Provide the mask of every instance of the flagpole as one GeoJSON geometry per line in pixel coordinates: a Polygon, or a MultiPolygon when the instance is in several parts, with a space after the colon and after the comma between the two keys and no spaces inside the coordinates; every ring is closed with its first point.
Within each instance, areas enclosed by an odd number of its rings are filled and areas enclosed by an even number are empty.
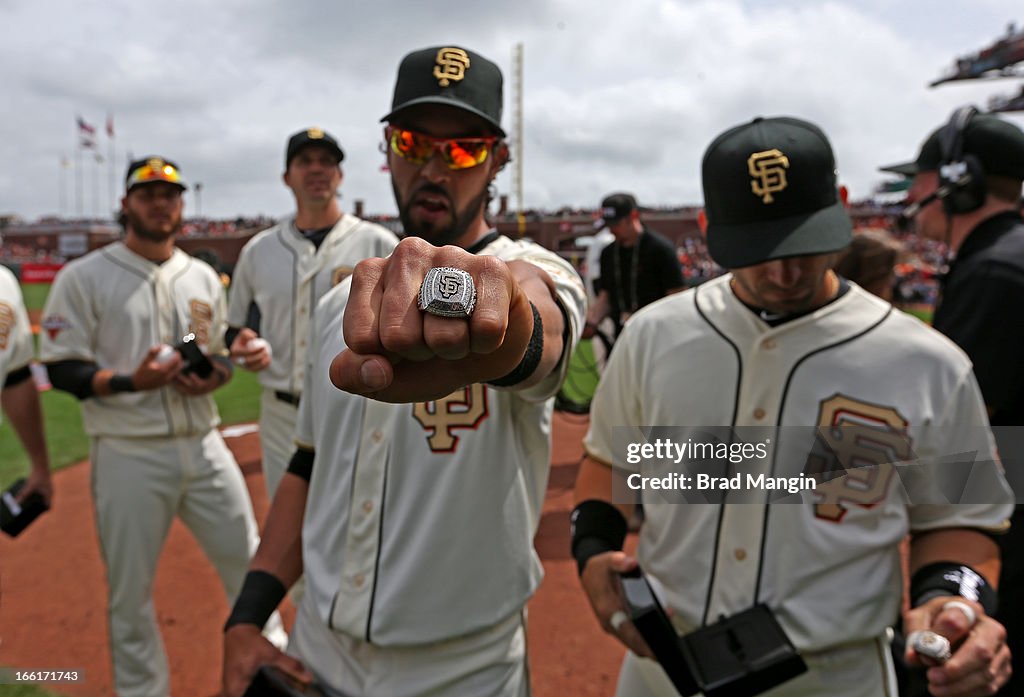
{"type": "Polygon", "coordinates": [[[66,157],[62,154],[61,154],[58,165],[59,166],[58,177],[58,198],[59,202],[58,209],[58,217],[63,218],[65,214],[65,183],[66,157]]]}
{"type": "Polygon", "coordinates": [[[93,215],[94,219],[98,219],[100,216],[100,205],[99,201],[100,197],[100,182],[102,177],[100,167],[100,161],[98,152],[94,154],[95,167],[94,168],[93,197],[93,215]]]}
{"type": "Polygon", "coordinates": [[[82,184],[82,147],[80,142],[76,154],[76,163],[75,167],[76,171],[75,177],[76,195],[76,215],[79,219],[83,217],[82,184]]]}
{"type": "Polygon", "coordinates": [[[108,113],[106,127],[109,145],[108,152],[108,209],[107,213],[112,212],[114,203],[115,181],[115,151],[113,118],[112,114],[108,113]]]}

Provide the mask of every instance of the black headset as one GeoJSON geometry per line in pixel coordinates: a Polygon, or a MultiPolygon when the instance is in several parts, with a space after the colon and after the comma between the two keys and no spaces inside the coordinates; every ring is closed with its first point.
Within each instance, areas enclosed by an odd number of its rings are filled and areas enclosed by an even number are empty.
{"type": "Polygon", "coordinates": [[[942,161],[939,170],[939,188],[937,192],[948,215],[968,213],[978,209],[984,204],[987,193],[984,168],[976,156],[969,153],[964,153],[967,127],[974,116],[980,112],[973,106],[965,106],[956,110],[939,134],[942,161]]]}

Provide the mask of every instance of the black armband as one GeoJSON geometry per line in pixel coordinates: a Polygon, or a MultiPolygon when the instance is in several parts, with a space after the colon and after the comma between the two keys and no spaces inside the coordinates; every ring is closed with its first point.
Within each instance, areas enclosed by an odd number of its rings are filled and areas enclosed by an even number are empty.
{"type": "Polygon", "coordinates": [[[32,377],[30,366],[27,365],[8,374],[2,386],[4,389],[12,387],[19,384],[32,377]]]}
{"type": "Polygon", "coordinates": [[[532,334],[523,357],[519,364],[511,371],[504,376],[486,383],[498,387],[509,387],[519,384],[531,376],[536,370],[542,359],[544,343],[544,334],[541,315],[531,300],[530,305],[534,321],[532,334]]]}
{"type": "Polygon", "coordinates": [[[605,552],[621,550],[627,533],[627,522],[621,513],[613,504],[597,499],[589,499],[576,506],[571,515],[571,552],[577,563],[578,572],[581,576],[587,561],[592,557],[605,552]]]}
{"type": "Polygon", "coordinates": [[[926,565],[913,574],[910,584],[911,607],[916,607],[936,597],[947,596],[959,596],[979,603],[988,615],[993,615],[997,607],[997,593],[982,575],[967,565],[949,561],[944,561],[926,565]]]}
{"type": "Polygon", "coordinates": [[[54,388],[71,394],[79,400],[83,400],[94,396],[92,381],[99,368],[96,363],[73,359],[67,359],[46,364],[50,382],[54,388]]]}
{"type": "Polygon", "coordinates": [[[112,393],[132,392],[136,391],[131,375],[115,374],[110,379],[108,383],[109,388],[112,393]]]}
{"type": "Polygon", "coordinates": [[[315,457],[315,451],[309,450],[299,447],[293,454],[287,468],[287,472],[295,475],[303,479],[308,483],[310,481],[315,457]]]}
{"type": "Polygon", "coordinates": [[[281,601],[285,597],[287,590],[281,580],[269,572],[258,570],[252,570],[247,573],[241,590],[224,627],[224,632],[238,624],[253,624],[262,629],[281,601]]]}

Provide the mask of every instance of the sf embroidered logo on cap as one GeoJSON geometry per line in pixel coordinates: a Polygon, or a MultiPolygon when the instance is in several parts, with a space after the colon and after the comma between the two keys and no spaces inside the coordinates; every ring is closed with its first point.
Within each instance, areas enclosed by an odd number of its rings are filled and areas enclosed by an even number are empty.
{"type": "Polygon", "coordinates": [[[789,166],[789,158],[776,148],[752,154],[748,160],[748,170],[752,177],[751,188],[754,194],[761,197],[764,204],[771,204],[774,200],[773,194],[783,191],[787,188],[786,170],[789,166]]]}
{"type": "Polygon", "coordinates": [[[465,77],[465,72],[470,66],[470,60],[468,54],[463,49],[449,47],[440,49],[437,54],[436,63],[433,72],[434,77],[437,78],[441,87],[447,87],[451,81],[462,81],[465,77]]]}
{"type": "Polygon", "coordinates": [[[307,130],[307,136],[311,139],[323,139],[325,134],[323,130],[316,127],[314,127],[307,130]]]}

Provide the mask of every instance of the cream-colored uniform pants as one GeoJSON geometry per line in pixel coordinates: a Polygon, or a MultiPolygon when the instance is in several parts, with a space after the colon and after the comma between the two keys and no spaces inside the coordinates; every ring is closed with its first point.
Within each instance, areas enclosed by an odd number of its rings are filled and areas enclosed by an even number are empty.
{"type": "Polygon", "coordinates": [[[268,499],[272,501],[275,492],[286,471],[295,449],[294,434],[297,419],[298,407],[277,398],[273,389],[264,388],[261,395],[259,427],[262,461],[262,468],[266,485],[268,499]]]}
{"type": "Polygon", "coordinates": [[[307,666],[330,697],[529,697],[530,691],[526,647],[525,613],[517,613],[491,627],[463,637],[413,647],[380,647],[331,630],[319,619],[305,601],[299,612],[291,636],[288,651],[307,666]]]}
{"type": "MultiPolygon", "coordinates": [[[[807,672],[764,693],[762,697],[898,697],[888,637],[881,638],[819,652],[802,653],[808,668],[807,672]]],[[[666,674],[657,663],[649,659],[640,658],[627,651],[618,680],[617,697],[679,697],[666,674]]]]}
{"type": "MultiPolygon", "coordinates": [[[[243,476],[219,432],[213,430],[202,436],[157,438],[95,438],[91,446],[92,488],[98,533],[107,573],[110,635],[116,691],[120,697],[159,697],[169,695],[168,667],[151,597],[156,566],[173,518],[177,515],[188,527],[219,574],[230,606],[242,586],[250,558],[259,544],[257,527],[243,476]]],[[[282,646],[288,641],[276,612],[264,632],[273,642],[282,646]]],[[[210,618],[221,624],[227,617],[210,618]]]]}

